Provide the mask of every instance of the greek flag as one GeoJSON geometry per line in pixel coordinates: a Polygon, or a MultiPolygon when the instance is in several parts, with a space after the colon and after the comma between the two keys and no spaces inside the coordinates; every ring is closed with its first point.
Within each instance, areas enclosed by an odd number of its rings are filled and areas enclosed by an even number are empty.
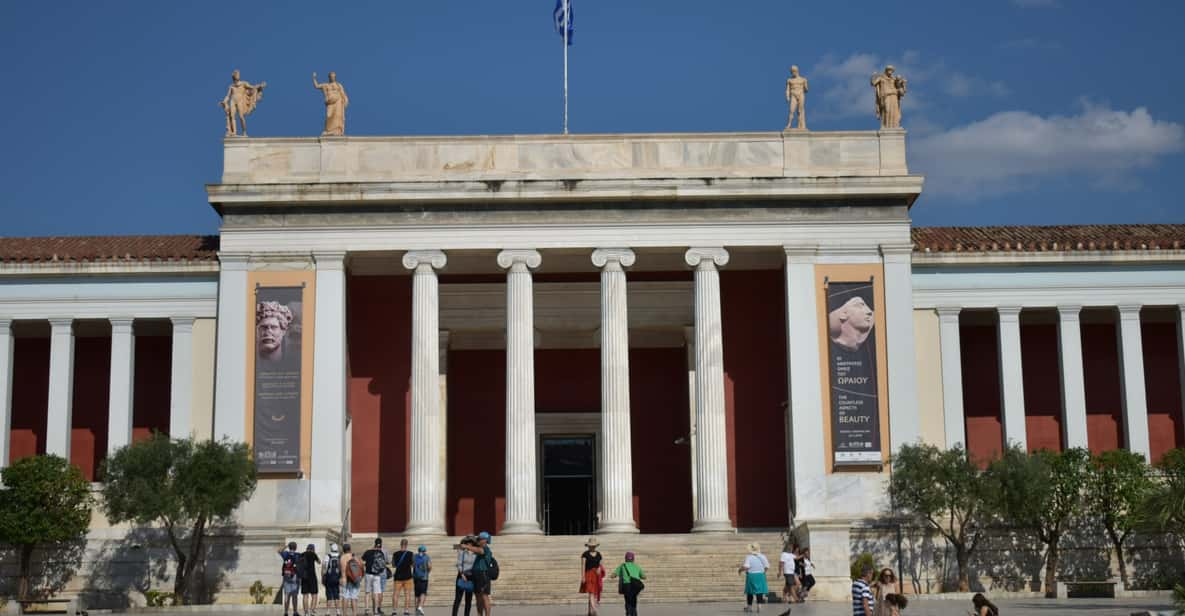
{"type": "Polygon", "coordinates": [[[553,16],[555,32],[563,35],[566,27],[567,37],[567,43],[570,47],[573,41],[574,27],[573,28],[574,16],[571,0],[556,0],[553,16]],[[565,11],[566,13],[566,24],[565,21],[565,11]]]}

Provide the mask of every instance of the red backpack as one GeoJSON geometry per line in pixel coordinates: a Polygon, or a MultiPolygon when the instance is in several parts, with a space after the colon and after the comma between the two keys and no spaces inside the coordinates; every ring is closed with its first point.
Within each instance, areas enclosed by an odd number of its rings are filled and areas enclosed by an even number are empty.
{"type": "Polygon", "coordinates": [[[346,578],[349,583],[356,584],[363,578],[364,572],[362,567],[357,558],[352,557],[348,562],[346,569],[346,578]]]}

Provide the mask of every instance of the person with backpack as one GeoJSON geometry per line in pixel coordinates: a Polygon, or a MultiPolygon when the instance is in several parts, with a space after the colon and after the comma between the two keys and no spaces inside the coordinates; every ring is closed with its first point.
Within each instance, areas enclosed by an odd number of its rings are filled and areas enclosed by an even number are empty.
{"type": "Polygon", "coordinates": [[[300,616],[298,600],[300,589],[300,582],[298,574],[298,565],[300,558],[296,542],[291,541],[277,552],[282,560],[282,589],[284,612],[285,616],[289,615],[289,604],[291,604],[293,616],[300,616]]]}
{"type": "Polygon", "coordinates": [[[426,546],[419,545],[413,560],[413,576],[414,592],[416,603],[416,612],[418,616],[424,616],[425,613],[424,608],[427,599],[429,576],[432,568],[431,557],[428,555],[426,546]]]}
{"type": "Polygon", "coordinates": [[[348,612],[349,616],[357,616],[357,603],[360,592],[360,587],[364,580],[365,572],[361,560],[354,555],[350,544],[343,544],[342,548],[343,554],[341,558],[341,568],[344,574],[345,582],[342,592],[343,611],[348,612]]]}
{"type": "Polygon", "coordinates": [[[328,556],[324,564],[322,575],[322,580],[325,590],[325,606],[328,614],[330,609],[334,610],[335,616],[341,616],[341,599],[340,595],[342,575],[341,558],[337,544],[331,542],[328,556]]]}
{"type": "Polygon", "coordinates": [[[497,579],[499,568],[490,548],[491,537],[488,532],[482,531],[477,537],[476,544],[464,547],[476,555],[470,578],[474,587],[474,593],[477,600],[478,615],[493,616],[492,612],[491,581],[497,579]]]}
{"type": "Polygon", "coordinates": [[[469,535],[461,540],[459,544],[453,547],[457,550],[457,561],[456,565],[457,571],[455,595],[452,612],[452,616],[457,616],[462,598],[464,598],[465,604],[464,616],[470,616],[474,587],[471,579],[472,569],[477,556],[469,550],[469,546],[476,545],[476,537],[469,535]]]}
{"type": "Polygon", "coordinates": [[[413,594],[413,570],[414,553],[408,550],[408,540],[403,538],[400,542],[400,550],[392,554],[390,561],[393,571],[394,589],[392,595],[392,604],[393,616],[398,613],[398,602],[401,594],[404,599],[404,607],[403,616],[410,616],[413,594]]]}
{"type": "Polygon", "coordinates": [[[619,579],[619,593],[624,596],[625,610],[626,616],[637,616],[637,597],[644,588],[643,581],[646,577],[645,572],[635,563],[636,557],[635,552],[627,551],[624,560],[610,575],[611,579],[619,579]]]}
{"type": "Polygon", "coordinates": [[[300,588],[305,610],[307,616],[316,616],[319,590],[317,573],[320,569],[321,561],[316,553],[314,544],[308,544],[306,550],[301,556],[301,560],[298,567],[298,572],[300,579],[300,588]]]}
{"type": "Polygon", "coordinates": [[[362,558],[365,570],[364,589],[368,597],[367,603],[363,604],[366,611],[370,610],[369,598],[373,598],[373,614],[382,615],[382,603],[387,574],[388,562],[386,554],[382,548],[382,538],[375,538],[374,547],[363,554],[362,558]]]}

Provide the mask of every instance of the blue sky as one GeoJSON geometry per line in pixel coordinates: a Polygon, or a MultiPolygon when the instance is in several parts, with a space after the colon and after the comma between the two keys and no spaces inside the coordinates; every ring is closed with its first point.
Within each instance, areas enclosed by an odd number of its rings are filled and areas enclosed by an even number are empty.
{"type": "MultiPolygon", "coordinates": [[[[575,0],[576,36],[571,52],[571,128],[577,133],[780,130],[785,123],[784,77],[791,62],[810,80],[808,120],[812,130],[875,129],[868,76],[888,60],[910,81],[904,105],[911,169],[927,175],[927,188],[911,212],[916,225],[1185,222],[1185,204],[1177,184],[1185,169],[1185,86],[1180,65],[1185,56],[1185,3],[1048,0],[849,2],[658,0],[575,0]]],[[[389,0],[385,2],[36,2],[0,2],[0,54],[8,66],[2,112],[0,235],[211,233],[219,226],[202,187],[220,176],[223,118],[217,106],[234,67],[249,81],[268,81],[265,98],[249,122],[254,136],[312,136],[319,133],[323,108],[309,76],[335,70],[349,91],[348,133],[369,135],[546,133],[560,131],[561,41],[551,28],[551,0],[389,0]]]]}

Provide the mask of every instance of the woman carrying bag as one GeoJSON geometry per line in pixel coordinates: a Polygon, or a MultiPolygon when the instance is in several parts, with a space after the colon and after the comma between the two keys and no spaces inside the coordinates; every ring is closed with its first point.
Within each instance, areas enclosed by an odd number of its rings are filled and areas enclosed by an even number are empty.
{"type": "Polygon", "coordinates": [[[637,616],[637,601],[639,593],[644,589],[643,581],[646,577],[644,571],[635,562],[635,555],[633,551],[625,553],[625,561],[612,572],[610,578],[619,580],[619,593],[624,596],[626,616],[637,616]]]}

